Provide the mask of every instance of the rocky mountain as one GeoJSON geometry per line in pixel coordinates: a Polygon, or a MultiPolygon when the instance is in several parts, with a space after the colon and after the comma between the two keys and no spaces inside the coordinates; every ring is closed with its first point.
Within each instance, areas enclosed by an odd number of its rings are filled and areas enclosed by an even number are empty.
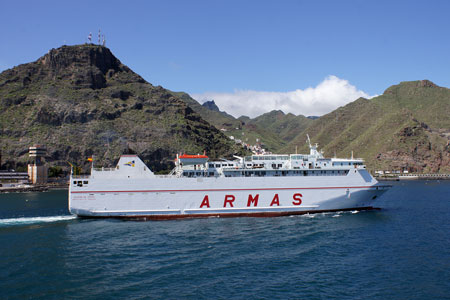
{"type": "Polygon", "coordinates": [[[210,100],[212,101],[207,101],[202,104],[202,106],[206,107],[208,109],[213,111],[220,112],[219,108],[218,107],[215,103],[214,100],[210,100]]]}
{"type": "Polygon", "coordinates": [[[242,116],[237,119],[223,111],[220,111],[219,107],[215,104],[214,100],[208,101],[201,105],[187,94],[182,92],[172,93],[184,101],[206,120],[227,135],[233,137],[251,145],[257,144],[257,141],[262,142],[263,146],[269,151],[276,152],[287,145],[297,134],[311,123],[312,119],[300,115],[296,116],[292,114],[284,114],[281,110],[272,111],[252,119],[246,116],[242,116]]]}
{"type": "Polygon", "coordinates": [[[13,161],[19,161],[19,165],[28,161],[27,148],[34,144],[44,144],[49,151],[46,160],[55,165],[67,165],[66,160],[82,165],[86,164],[86,158],[94,155],[98,164],[112,165],[122,153],[135,152],[156,171],[170,168],[171,161],[177,152],[201,153],[205,150],[211,157],[229,156],[243,151],[232,142],[219,130],[210,124],[177,95],[159,86],[153,86],[118,60],[108,48],[91,44],[66,46],[51,50],[35,62],[20,65],[0,73],[0,147],[2,152],[4,167],[11,165],[13,161]]]}
{"type": "Polygon", "coordinates": [[[368,167],[373,170],[408,170],[414,172],[450,172],[450,89],[440,87],[427,80],[404,82],[387,89],[382,95],[369,100],[362,98],[319,118],[298,134],[282,151],[292,152],[297,145],[306,152],[305,137],[308,132],[314,142],[318,142],[328,156],[339,156],[350,157],[352,150],[356,156],[365,158],[368,167]]]}
{"type": "MultiPolygon", "coordinates": [[[[272,132],[282,143],[280,144],[285,144],[289,142],[298,135],[298,133],[302,131],[306,128],[311,124],[312,124],[313,120],[309,118],[302,115],[297,116],[291,113],[286,114],[280,110],[275,110],[257,117],[246,122],[247,126],[253,125],[259,128],[263,128],[268,131],[272,132]]],[[[278,151],[279,146],[274,148],[278,151]]]]}
{"type": "Polygon", "coordinates": [[[94,154],[98,165],[113,165],[121,153],[136,152],[156,171],[170,168],[176,152],[201,153],[205,150],[213,158],[246,153],[226,136],[230,136],[252,145],[259,141],[267,150],[275,152],[294,152],[297,145],[302,152],[308,150],[305,141],[307,132],[324,149],[327,156],[350,156],[353,150],[354,155],[365,158],[369,169],[405,169],[415,172],[450,172],[450,90],[426,80],[400,83],[387,89],[382,95],[369,100],[362,98],[319,118],[272,111],[252,119],[245,116],[235,118],[220,109],[213,100],[201,105],[186,93],[169,91],[159,86],[153,86],[123,64],[105,47],[87,44],[53,49],[34,62],[18,66],[0,73],[0,148],[4,168],[23,165],[28,161],[27,148],[34,144],[44,144],[48,150],[47,160],[53,165],[66,165],[68,161],[87,166],[86,158],[94,154]]]}
{"type": "Polygon", "coordinates": [[[382,95],[369,100],[361,98],[322,117],[305,117],[301,115],[286,114],[281,111],[272,111],[252,119],[246,116],[235,118],[225,113],[203,107],[187,95],[181,99],[190,99],[187,103],[203,117],[219,129],[226,129],[225,133],[246,141],[250,144],[255,144],[257,139],[270,151],[280,153],[293,153],[297,147],[300,152],[309,152],[305,142],[307,134],[324,149],[327,156],[351,157],[352,150],[355,156],[363,157],[371,170],[408,170],[412,172],[450,172],[450,90],[436,85],[428,80],[404,82],[388,88],[382,95]]]}

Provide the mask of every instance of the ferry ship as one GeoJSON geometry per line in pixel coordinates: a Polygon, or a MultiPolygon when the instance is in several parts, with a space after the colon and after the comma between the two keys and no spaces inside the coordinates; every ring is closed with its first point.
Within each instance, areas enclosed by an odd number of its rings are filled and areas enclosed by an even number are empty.
{"type": "Polygon", "coordinates": [[[69,209],[71,213],[83,217],[107,217],[149,219],[169,219],[203,217],[262,217],[351,210],[368,210],[376,208],[376,201],[390,186],[379,184],[367,170],[362,159],[325,158],[322,152],[317,150],[317,144],[313,145],[309,142],[310,154],[274,155],[254,155],[246,157],[236,157],[232,160],[223,159],[211,162],[206,155],[177,155],[173,171],[168,175],[156,175],[147,167],[137,155],[121,155],[116,168],[91,168],[91,175],[71,175],[69,193],[69,209]]]}

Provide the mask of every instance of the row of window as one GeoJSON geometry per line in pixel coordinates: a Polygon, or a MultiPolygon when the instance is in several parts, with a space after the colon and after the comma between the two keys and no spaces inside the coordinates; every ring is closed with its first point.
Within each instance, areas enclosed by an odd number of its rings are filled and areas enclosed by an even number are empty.
{"type": "MultiPolygon", "coordinates": [[[[279,171],[254,170],[250,171],[237,171],[239,172],[232,171],[224,172],[225,177],[235,177],[268,176],[335,176],[344,175],[348,174],[348,170],[293,170],[279,171]]],[[[182,176],[189,177],[211,177],[218,176],[218,174],[214,172],[188,171],[184,171],[182,176]]]]}
{"type": "Polygon", "coordinates": [[[333,162],[333,166],[344,166],[359,165],[363,165],[363,163],[361,162],[333,162]]]}
{"type": "Polygon", "coordinates": [[[280,156],[258,156],[246,157],[245,159],[246,161],[259,160],[289,160],[289,156],[287,155],[282,155],[280,156]]]}
{"type": "MultiPolygon", "coordinates": [[[[344,166],[359,165],[363,165],[363,163],[361,162],[333,162],[332,166],[344,166]]],[[[225,163],[221,164],[215,164],[211,163],[208,165],[210,169],[211,168],[231,167],[235,167],[235,165],[233,164],[229,164],[225,163]]],[[[247,167],[264,167],[264,164],[246,164],[247,167]]],[[[273,168],[281,168],[283,164],[278,164],[272,163],[271,166],[273,168]]],[[[315,166],[319,166],[321,164],[319,163],[315,163],[315,166]]],[[[323,163],[324,166],[327,166],[327,163],[323,163]]],[[[304,165],[303,163],[302,166],[304,165]]]]}
{"type": "Polygon", "coordinates": [[[221,164],[214,164],[210,163],[209,165],[208,163],[209,168],[215,168],[228,167],[232,167],[235,165],[233,164],[229,164],[225,163],[221,164]]]}

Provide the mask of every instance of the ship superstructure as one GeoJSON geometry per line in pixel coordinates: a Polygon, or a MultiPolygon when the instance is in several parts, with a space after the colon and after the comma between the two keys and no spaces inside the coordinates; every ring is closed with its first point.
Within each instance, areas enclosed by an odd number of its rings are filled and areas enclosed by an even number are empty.
{"type": "Polygon", "coordinates": [[[211,162],[206,155],[179,155],[175,160],[175,169],[168,175],[156,175],[135,155],[122,155],[115,169],[91,168],[91,175],[71,175],[69,194],[69,208],[72,213],[87,217],[118,217],[162,219],[191,217],[274,216],[330,211],[362,209],[372,209],[377,198],[390,187],[379,184],[366,169],[362,159],[325,158],[315,145],[310,145],[310,154],[271,155],[254,155],[246,157],[236,157],[232,160],[223,159],[211,162]]]}

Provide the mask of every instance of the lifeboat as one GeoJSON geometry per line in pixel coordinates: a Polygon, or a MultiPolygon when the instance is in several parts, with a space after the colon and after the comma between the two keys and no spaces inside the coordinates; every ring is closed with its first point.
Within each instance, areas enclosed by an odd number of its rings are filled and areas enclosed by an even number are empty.
{"type": "Polygon", "coordinates": [[[192,155],[184,154],[179,156],[178,155],[178,159],[181,164],[186,165],[200,165],[204,164],[208,161],[209,157],[205,155],[192,155]]]}

